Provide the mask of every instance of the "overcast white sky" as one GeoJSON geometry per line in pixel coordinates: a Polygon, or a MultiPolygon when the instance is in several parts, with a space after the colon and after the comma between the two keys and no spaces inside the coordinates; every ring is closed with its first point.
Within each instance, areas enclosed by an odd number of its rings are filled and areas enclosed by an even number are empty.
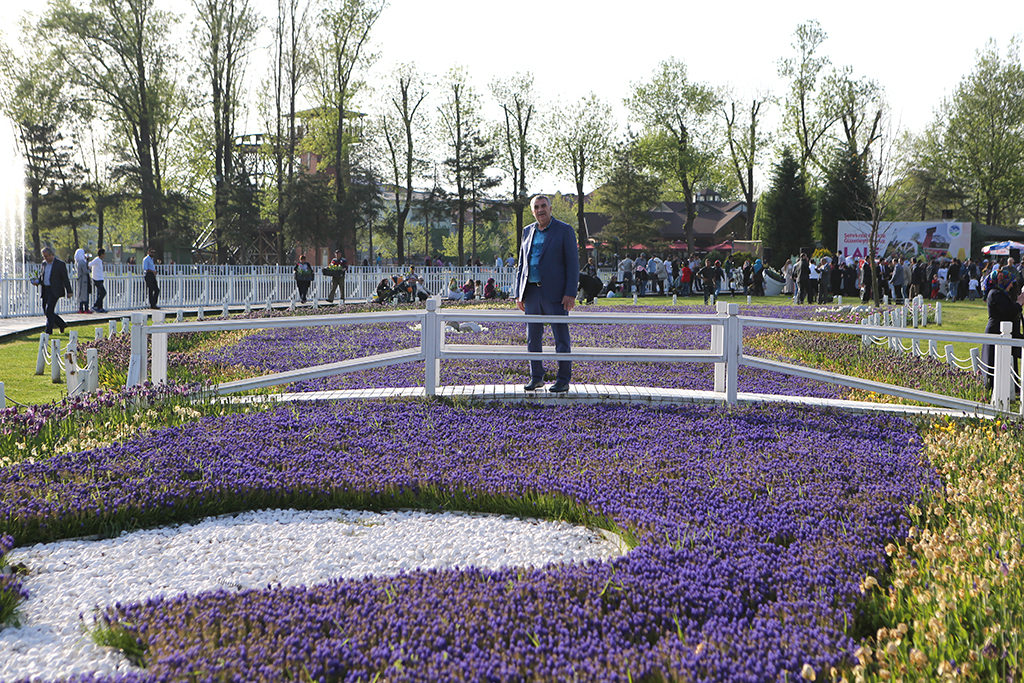
{"type": "MultiPolygon", "coordinates": [[[[659,61],[673,55],[687,64],[691,79],[732,87],[741,95],[765,90],[781,96],[787,87],[777,76],[777,60],[791,54],[792,33],[799,23],[816,18],[829,37],[820,50],[836,65],[851,65],[854,76],[874,78],[882,84],[902,127],[918,132],[932,119],[934,108],[974,66],[977,51],[993,37],[1004,55],[1012,37],[1024,33],[1024,4],[1018,0],[925,3],[905,0],[862,0],[851,2],[736,0],[730,3],[688,3],[664,0],[642,0],[614,5],[576,0],[520,0],[515,3],[483,3],[454,0],[392,0],[372,33],[380,59],[373,72],[386,73],[395,63],[414,62],[422,72],[442,74],[457,63],[465,67],[482,95],[493,78],[532,71],[538,92],[547,102],[572,101],[592,91],[616,105],[623,130],[626,123],[621,101],[630,93],[630,84],[649,79],[659,61]]],[[[0,0],[0,28],[9,32],[24,10],[42,11],[42,0],[0,0]]],[[[165,8],[184,12],[191,6],[187,0],[157,0],[165,8]]],[[[543,191],[571,191],[571,183],[546,179],[543,191]]],[[[256,0],[267,17],[276,10],[276,0],[256,0]]],[[[251,71],[259,68],[258,54],[251,71]]]]}

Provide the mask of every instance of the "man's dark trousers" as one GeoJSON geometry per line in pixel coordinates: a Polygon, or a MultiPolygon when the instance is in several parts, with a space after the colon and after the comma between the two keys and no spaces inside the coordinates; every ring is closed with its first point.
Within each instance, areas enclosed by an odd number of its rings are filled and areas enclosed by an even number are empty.
{"type": "Polygon", "coordinates": [[[94,309],[102,309],[104,301],[106,295],[106,291],[103,280],[96,280],[94,283],[96,287],[97,297],[94,305],[94,309]]]}
{"type": "Polygon", "coordinates": [[[155,274],[151,272],[145,272],[145,282],[147,287],[149,298],[151,308],[156,308],[157,306],[160,290],[157,283],[157,278],[155,274]]]}
{"type": "Polygon", "coordinates": [[[51,286],[42,285],[42,296],[45,315],[46,319],[45,334],[52,335],[55,326],[62,329],[66,327],[65,322],[55,313],[55,309],[60,299],[56,294],[51,286]]]}
{"type": "MultiPolygon", "coordinates": [[[[523,298],[526,315],[569,315],[561,301],[551,302],[544,300],[540,285],[527,284],[523,298]]],[[[567,323],[556,323],[551,325],[555,343],[555,350],[559,353],[570,353],[570,342],[569,327],[567,323]]],[[[527,323],[527,347],[529,352],[541,352],[543,345],[543,335],[544,323],[527,323]]],[[[567,383],[571,381],[571,361],[558,361],[557,381],[567,383]]],[[[543,380],[544,373],[543,362],[535,359],[531,364],[531,378],[535,380],[543,380]]]]}

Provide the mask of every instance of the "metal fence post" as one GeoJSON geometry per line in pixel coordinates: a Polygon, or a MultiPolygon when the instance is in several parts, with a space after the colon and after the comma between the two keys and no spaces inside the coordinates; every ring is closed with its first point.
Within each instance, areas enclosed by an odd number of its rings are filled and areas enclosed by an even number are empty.
{"type": "Polygon", "coordinates": [[[942,308],[941,301],[937,301],[935,305],[935,320],[937,325],[940,326],[942,325],[942,308]]]}
{"type": "Polygon", "coordinates": [[[970,355],[972,367],[972,371],[975,375],[980,374],[980,351],[978,347],[972,347],[970,350],[970,355]]]}
{"type": "MultiPolygon", "coordinates": [[[[157,333],[152,335],[152,381],[154,384],[167,383],[167,374],[168,370],[167,355],[168,339],[166,333],[157,333]]],[[[165,326],[165,314],[160,311],[153,313],[153,323],[155,327],[162,328],[165,326]]]]}
{"type": "Polygon", "coordinates": [[[945,356],[945,361],[950,365],[954,366],[956,365],[954,357],[954,348],[952,344],[948,344],[944,346],[945,356]]]}
{"type": "Polygon", "coordinates": [[[426,302],[426,308],[421,329],[421,348],[424,354],[425,372],[425,393],[429,396],[436,395],[440,377],[440,350],[443,331],[440,324],[440,320],[437,314],[440,307],[440,297],[431,297],[426,302]]]}

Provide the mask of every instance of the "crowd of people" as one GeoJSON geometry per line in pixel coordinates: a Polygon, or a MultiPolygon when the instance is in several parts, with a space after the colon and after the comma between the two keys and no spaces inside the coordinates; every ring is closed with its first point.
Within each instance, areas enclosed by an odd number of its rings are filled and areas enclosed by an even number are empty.
{"type": "MultiPolygon", "coordinates": [[[[879,298],[899,303],[919,295],[926,299],[973,300],[985,297],[993,273],[998,271],[1000,263],[994,259],[978,262],[971,259],[907,259],[900,257],[884,258],[876,261],[874,275],[867,259],[856,263],[850,258],[824,256],[814,260],[803,254],[795,264],[786,264],[782,270],[787,282],[783,293],[796,294],[798,303],[829,303],[835,296],[860,297],[863,302],[874,300],[874,287],[879,287],[879,298]]],[[[1014,259],[1009,258],[1008,267],[1015,269],[1014,259]]]]}

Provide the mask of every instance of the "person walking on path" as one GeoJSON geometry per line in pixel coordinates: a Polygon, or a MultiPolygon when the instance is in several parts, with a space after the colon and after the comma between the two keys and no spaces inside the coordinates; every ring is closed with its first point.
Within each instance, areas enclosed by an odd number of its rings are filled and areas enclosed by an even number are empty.
{"type": "Polygon", "coordinates": [[[341,249],[336,249],[334,257],[329,264],[329,268],[332,280],[331,288],[328,297],[328,303],[333,304],[336,291],[340,291],[340,299],[343,304],[345,300],[345,281],[348,265],[341,249]]]}
{"type": "Polygon", "coordinates": [[[41,252],[44,259],[43,270],[39,280],[34,283],[41,287],[41,294],[46,321],[45,334],[52,335],[54,327],[58,327],[61,333],[65,332],[66,322],[56,314],[55,309],[61,297],[72,295],[72,289],[66,264],[55,257],[55,251],[50,247],[44,247],[41,252]]]}
{"type": "Polygon", "coordinates": [[[146,285],[151,309],[159,310],[158,301],[160,290],[158,286],[155,260],[156,250],[150,247],[148,254],[144,259],[142,265],[146,285]]]}
{"type": "Polygon", "coordinates": [[[307,262],[307,258],[305,254],[301,254],[299,260],[294,269],[294,274],[298,290],[300,295],[301,303],[305,304],[307,300],[308,292],[315,275],[311,265],[307,262]]]}
{"type": "MultiPolygon", "coordinates": [[[[575,233],[569,225],[552,217],[549,197],[538,195],[531,200],[531,209],[536,221],[524,229],[513,294],[518,309],[529,315],[567,315],[574,308],[579,279],[579,263],[575,233]]],[[[559,353],[570,353],[571,347],[568,323],[553,323],[551,327],[555,342],[555,350],[559,353]]],[[[571,361],[559,361],[556,382],[547,390],[554,393],[568,392],[571,376],[571,361]]],[[[527,323],[527,345],[530,352],[542,352],[543,323],[527,323]]],[[[544,386],[544,368],[542,360],[530,361],[531,381],[524,387],[528,391],[534,391],[544,386]]]]}
{"type": "Polygon", "coordinates": [[[105,249],[99,248],[96,256],[89,264],[92,280],[96,290],[96,297],[93,310],[99,313],[106,313],[104,306],[104,302],[106,294],[103,258],[105,254],[105,249]]]}
{"type": "Polygon", "coordinates": [[[80,248],[76,250],[74,257],[76,272],[78,313],[93,313],[89,308],[90,288],[90,278],[88,265],[86,255],[84,249],[80,248]]]}

